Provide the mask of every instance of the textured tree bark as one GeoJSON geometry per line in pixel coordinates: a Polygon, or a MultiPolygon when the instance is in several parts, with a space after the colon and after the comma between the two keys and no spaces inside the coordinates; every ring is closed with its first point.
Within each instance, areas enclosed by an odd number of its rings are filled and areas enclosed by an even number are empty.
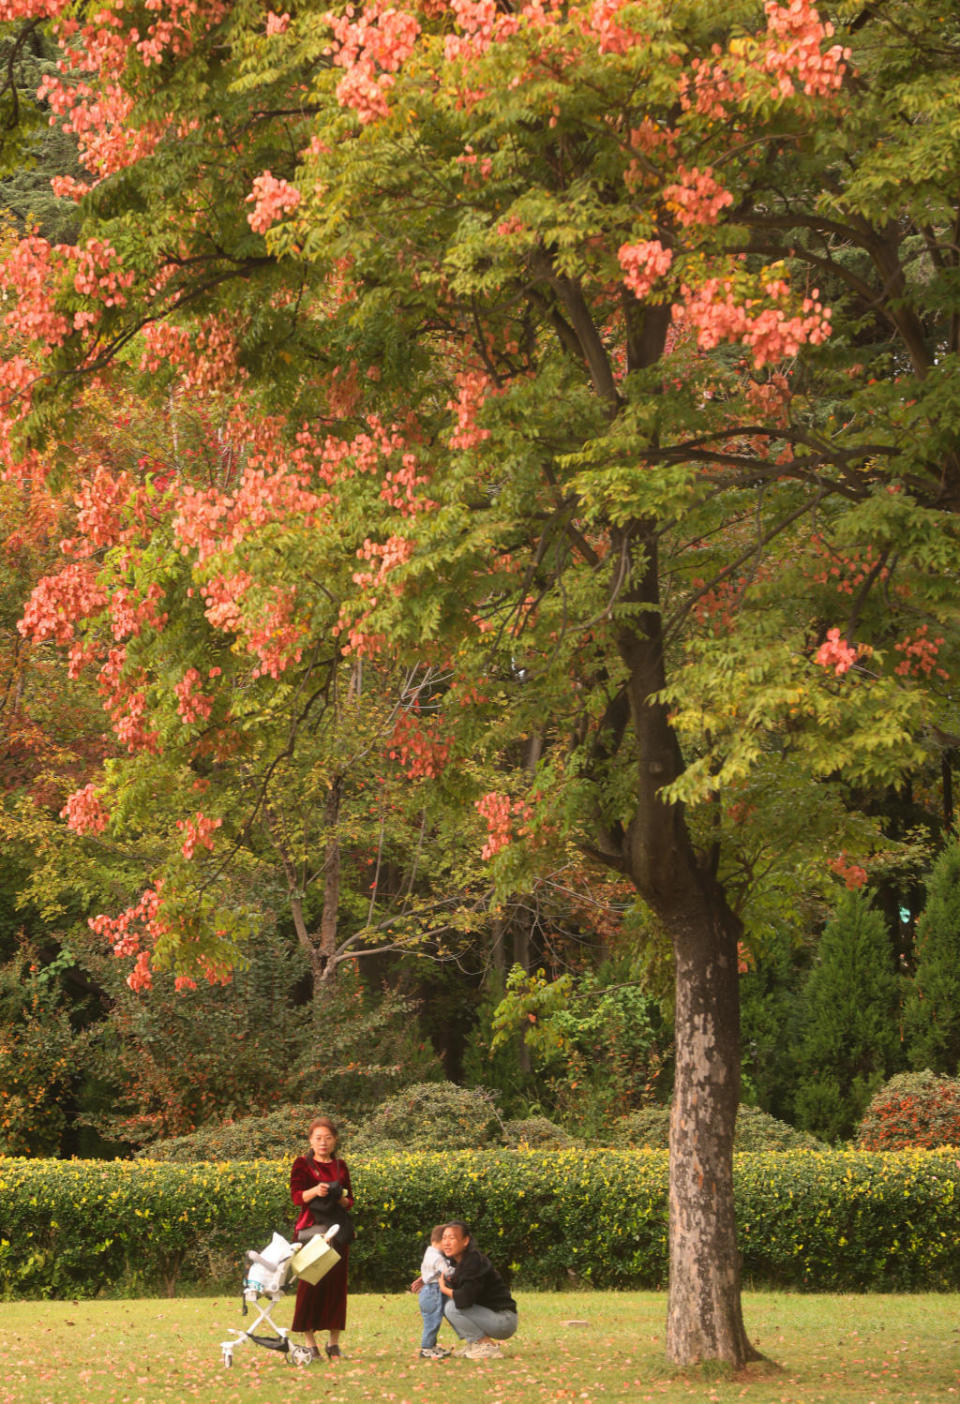
{"type": "Polygon", "coordinates": [[[628,598],[641,607],[636,627],[620,631],[619,650],[628,671],[627,689],[638,760],[635,810],[623,838],[623,866],[672,939],[676,962],[676,1076],[670,1140],[670,1285],[666,1354],[678,1365],[721,1360],[737,1368],[757,1356],[747,1340],[742,1321],[739,1262],[732,1175],[732,1151],[740,1082],[739,1000],[737,950],[740,927],[706,861],[699,859],[680,804],[664,802],[661,791],[682,773],[683,759],[665,704],[657,698],[665,686],[666,673],[660,611],[656,531],[645,523],[634,523],[629,535],[633,569],[628,598]]]}
{"type": "Polygon", "coordinates": [[[732,1177],[732,1150],[740,1087],[739,1009],[736,925],[725,917],[722,893],[712,902],[695,904],[701,909],[676,920],[672,932],[676,957],[676,1077],[670,1129],[670,1177],[669,1200],[670,1275],[667,1334],[667,1357],[681,1366],[705,1360],[721,1360],[737,1368],[758,1356],[747,1340],[742,1318],[739,1257],[732,1177]]]}
{"type": "Polygon", "coordinates": [[[342,788],[342,778],[336,775],[329,789],[324,816],[327,835],[325,849],[324,874],[324,892],[317,951],[321,970],[321,981],[327,982],[335,976],[337,965],[336,959],[341,869],[340,839],[338,826],[342,788]]]}

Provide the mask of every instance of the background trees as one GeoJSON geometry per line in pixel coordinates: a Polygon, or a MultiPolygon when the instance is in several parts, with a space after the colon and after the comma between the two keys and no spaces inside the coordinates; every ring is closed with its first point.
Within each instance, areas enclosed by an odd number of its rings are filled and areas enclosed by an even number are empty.
{"type": "Polygon", "coordinates": [[[797,1056],[801,1074],[796,1099],[797,1112],[804,1125],[829,1140],[848,1132],[878,1085],[896,1068],[901,1057],[898,977],[892,965],[888,932],[879,913],[871,909],[860,893],[847,893],[818,943],[818,962],[810,974],[803,992],[804,1010],[797,1056]]]}
{"type": "Polygon", "coordinates": [[[909,1055],[912,1067],[955,1075],[960,1067],[960,1028],[957,1018],[956,962],[954,956],[960,928],[957,879],[960,874],[960,850],[954,841],[941,854],[929,875],[924,912],[918,924],[915,978],[906,1004],[905,1019],[909,1055]]]}

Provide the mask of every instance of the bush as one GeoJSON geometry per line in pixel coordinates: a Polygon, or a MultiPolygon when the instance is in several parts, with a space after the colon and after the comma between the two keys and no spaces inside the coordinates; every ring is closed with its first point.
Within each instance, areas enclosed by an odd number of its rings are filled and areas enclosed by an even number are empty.
{"type": "Polygon", "coordinates": [[[527,1148],[534,1149],[571,1149],[581,1144],[560,1126],[545,1117],[539,1116],[505,1121],[503,1129],[505,1146],[515,1149],[527,1148]]]}
{"type": "Polygon", "coordinates": [[[875,1291],[891,1292],[956,1290],[960,1275],[955,1245],[960,1224],[960,1180],[955,1152],[912,1151],[877,1155],[850,1149],[839,1151],[794,1151],[778,1154],[743,1154],[736,1157],[734,1177],[744,1284],[822,1292],[875,1291]]]}
{"type": "Polygon", "coordinates": [[[809,1133],[801,1131],[753,1106],[741,1105],[738,1111],[734,1144],[735,1152],[781,1152],[804,1149],[825,1149],[824,1144],[809,1133]]]}
{"type": "MultiPolygon", "coordinates": [[[[471,1223],[481,1244],[521,1288],[569,1286],[571,1279],[603,1288],[662,1288],[667,1280],[668,1163],[663,1151],[577,1150],[411,1153],[352,1162],[358,1238],[350,1253],[353,1289],[400,1291],[416,1271],[428,1227],[455,1214],[471,1223]]],[[[274,1230],[289,1231],[293,1213],[288,1190],[289,1162],[178,1165],[153,1162],[40,1161],[0,1159],[0,1292],[7,1297],[73,1297],[175,1289],[178,1279],[220,1289],[239,1284],[243,1251],[264,1245],[274,1230]],[[233,1260],[237,1265],[235,1282],[226,1284],[210,1267],[233,1260]]],[[[960,1203],[957,1152],[915,1151],[892,1153],[788,1151],[737,1155],[734,1176],[744,1277],[752,1284],[822,1291],[927,1291],[960,1289],[960,1203]]]]}
{"type": "Polygon", "coordinates": [[[493,1095],[482,1088],[464,1088],[448,1082],[428,1082],[409,1086],[376,1107],[351,1138],[351,1147],[356,1151],[370,1153],[390,1151],[481,1149],[502,1144],[503,1126],[493,1095]]]}
{"type": "Polygon", "coordinates": [[[436,1057],[415,1035],[414,1005],[395,991],[373,995],[354,972],[346,970],[306,1006],[295,1006],[290,995],[304,971],[302,952],[289,948],[282,936],[268,930],[252,947],[249,967],[236,971],[230,982],[178,994],[171,972],[158,973],[148,1002],[126,985],[125,967],[88,932],[83,963],[110,998],[110,1014],[91,1040],[85,1067],[113,1091],[106,1113],[84,1118],[101,1134],[141,1147],[215,1130],[226,1121],[267,1116],[278,1103],[318,1106],[356,1118],[405,1084],[442,1074],[436,1057]]]}
{"type": "Polygon", "coordinates": [[[884,1151],[921,1147],[960,1146],[960,1079],[941,1077],[928,1070],[918,1073],[906,1073],[893,1077],[873,1097],[858,1128],[857,1143],[862,1149],[884,1151]]]}
{"type": "MultiPolygon", "coordinates": [[[[160,1161],[189,1162],[220,1161],[248,1161],[290,1159],[304,1151],[307,1145],[307,1128],[311,1120],[325,1110],[313,1104],[288,1104],[262,1116],[251,1116],[210,1126],[189,1135],[159,1141],[138,1153],[140,1157],[160,1161]]],[[[334,1116],[340,1132],[342,1150],[349,1149],[351,1125],[334,1116]]]]}
{"type": "Polygon", "coordinates": [[[610,1146],[621,1148],[667,1149],[669,1144],[669,1108],[657,1105],[645,1107],[621,1117],[614,1121],[605,1139],[610,1146]]]}
{"type": "MultiPolygon", "coordinates": [[[[569,1148],[579,1143],[561,1127],[541,1116],[502,1123],[493,1095],[482,1089],[465,1089],[450,1083],[415,1084],[380,1105],[358,1125],[334,1115],[341,1134],[340,1150],[345,1155],[378,1155],[439,1148],[454,1150],[525,1146],[569,1148]]],[[[289,1104],[263,1116],[252,1116],[206,1128],[190,1135],[159,1141],[139,1153],[142,1158],[183,1163],[232,1160],[291,1159],[304,1150],[309,1120],[326,1109],[309,1104],[289,1104]]]]}
{"type": "MultiPolygon", "coordinates": [[[[823,1144],[814,1137],[772,1117],[755,1107],[741,1105],[738,1111],[734,1145],[735,1151],[779,1151],[823,1148],[823,1144]]],[[[669,1139],[669,1107],[651,1106],[625,1116],[615,1122],[609,1136],[609,1144],[616,1147],[667,1149],[669,1139]]]]}
{"type": "Polygon", "coordinates": [[[61,1107],[68,1092],[82,1040],[72,1031],[68,1014],[61,1000],[58,982],[49,975],[57,966],[44,969],[40,955],[28,945],[0,969],[0,1154],[51,1156],[59,1153],[66,1120],[61,1107]]]}
{"type": "Polygon", "coordinates": [[[609,1119],[620,1111],[636,1107],[669,1081],[673,1058],[673,1034],[665,1023],[660,999],[642,987],[630,962],[607,963],[599,970],[549,979],[542,967],[532,974],[516,963],[507,978],[501,1001],[492,1009],[481,1007],[481,1022],[474,1036],[490,1043],[485,1052],[476,1047],[465,1066],[467,1072],[506,1087],[512,1110],[525,1103],[578,1128],[585,1139],[594,1139],[609,1119]],[[522,1052],[530,1072],[517,1077],[522,1052]]]}

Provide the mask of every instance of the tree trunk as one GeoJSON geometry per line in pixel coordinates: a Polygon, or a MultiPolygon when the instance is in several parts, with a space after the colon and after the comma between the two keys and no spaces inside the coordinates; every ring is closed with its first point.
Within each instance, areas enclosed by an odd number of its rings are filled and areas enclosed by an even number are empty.
{"type": "Polygon", "coordinates": [[[330,979],[335,973],[336,963],[333,958],[336,954],[341,870],[340,854],[339,815],[343,779],[338,775],[331,784],[325,809],[326,840],[324,870],[324,894],[320,925],[319,954],[325,978],[330,979]]]}
{"type": "Polygon", "coordinates": [[[325,965],[317,946],[309,934],[303,914],[302,902],[299,896],[291,895],[290,904],[295,929],[299,943],[306,954],[310,963],[312,999],[315,999],[323,981],[325,972],[325,965]]]}
{"type": "Polygon", "coordinates": [[[706,863],[697,858],[681,804],[665,802],[661,792],[682,774],[683,758],[665,704],[656,698],[664,690],[666,675],[660,610],[656,532],[650,524],[634,523],[630,535],[636,571],[626,596],[642,607],[633,628],[622,628],[617,642],[628,671],[627,689],[637,748],[636,808],[622,840],[624,868],[673,941],[676,964],[676,1074],[670,1137],[670,1284],[667,1338],[667,1357],[681,1366],[703,1361],[724,1361],[737,1368],[755,1356],[743,1329],[732,1173],[732,1145],[739,1099],[740,1065],[737,948],[740,925],[706,863]]]}
{"type": "Polygon", "coordinates": [[[736,927],[699,901],[698,909],[672,922],[676,965],[676,1076],[670,1126],[670,1173],[669,1202],[670,1276],[666,1354],[682,1367],[703,1360],[722,1360],[737,1368],[757,1356],[745,1336],[740,1299],[740,1267],[732,1179],[732,1151],[740,1084],[739,1009],[736,927]]]}

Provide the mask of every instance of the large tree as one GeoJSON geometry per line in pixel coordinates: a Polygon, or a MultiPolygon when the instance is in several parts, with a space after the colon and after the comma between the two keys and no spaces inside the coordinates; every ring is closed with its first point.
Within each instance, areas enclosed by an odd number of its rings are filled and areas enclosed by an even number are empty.
{"type": "MultiPolygon", "coordinates": [[[[843,783],[894,779],[952,736],[953,703],[940,689],[955,656],[957,346],[956,27],[933,6],[854,7],[847,36],[838,38],[806,0],[716,8],[699,0],[507,5],[484,0],[268,11],[258,2],[142,7],[117,0],[80,30],[65,5],[51,3],[65,47],[62,79],[42,88],[54,114],[78,133],[91,188],[61,182],[82,200],[76,246],[25,239],[0,275],[23,294],[8,323],[3,440],[9,472],[26,479],[46,471],[57,439],[70,455],[63,414],[83,376],[159,396],[214,382],[233,401],[232,477],[200,487],[181,472],[155,485],[183,569],[154,580],[125,534],[153,508],[136,481],[87,474],[90,505],[66,571],[34,594],[23,626],[37,638],[72,639],[76,666],[97,666],[118,733],[138,753],[164,749],[153,712],[216,715],[218,745],[306,685],[310,666],[430,669],[430,726],[407,714],[439,801],[475,801],[499,893],[511,892],[573,848],[631,882],[674,947],[678,1070],[671,1122],[669,1356],[677,1361],[750,1358],[740,1307],[731,1158],[739,1079],[737,952],[764,821],[775,816],[789,852],[791,823],[817,813],[827,842],[842,832],[843,783]],[[199,592],[235,663],[203,677],[182,633],[169,647],[187,665],[164,683],[146,670],[141,637],[186,617],[199,592]],[[125,645],[103,657],[104,610],[117,612],[125,645]]],[[[167,960],[229,959],[229,941],[188,915],[172,883],[137,912],[167,960]]],[[[210,815],[181,814],[192,848],[217,841],[210,815]]],[[[6,11],[35,17],[45,7],[23,0],[6,11]]]]}

